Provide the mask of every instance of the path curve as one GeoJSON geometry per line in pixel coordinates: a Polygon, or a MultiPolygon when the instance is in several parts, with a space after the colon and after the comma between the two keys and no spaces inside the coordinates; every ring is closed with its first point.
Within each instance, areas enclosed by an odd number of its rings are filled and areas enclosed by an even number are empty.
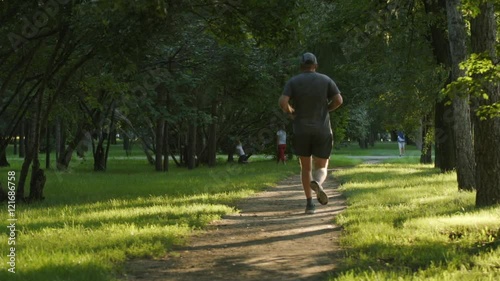
{"type": "Polygon", "coordinates": [[[303,280],[314,281],[324,281],[335,270],[337,262],[342,256],[338,243],[341,228],[333,223],[333,218],[345,209],[345,200],[337,190],[339,182],[331,176],[325,183],[324,187],[329,196],[329,204],[324,206],[316,202],[316,215],[304,215],[305,201],[299,175],[295,175],[266,190],[239,202],[236,206],[240,212],[226,216],[208,226],[207,230],[191,238],[188,246],[176,248],[162,260],[131,260],[126,265],[127,271],[122,280],[133,281],[140,280],[163,281],[223,281],[227,280],[256,281],[270,280],[295,281],[303,280]]]}

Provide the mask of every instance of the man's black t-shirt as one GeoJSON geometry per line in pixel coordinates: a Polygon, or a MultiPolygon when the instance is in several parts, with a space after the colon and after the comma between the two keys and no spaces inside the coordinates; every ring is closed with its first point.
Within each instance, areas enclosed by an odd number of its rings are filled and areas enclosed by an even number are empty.
{"type": "Polygon", "coordinates": [[[332,97],[341,93],[334,81],[326,75],[315,72],[304,72],[291,78],[286,84],[282,95],[288,96],[293,104],[295,117],[294,122],[294,133],[303,133],[323,131],[331,132],[328,104],[332,97]]]}

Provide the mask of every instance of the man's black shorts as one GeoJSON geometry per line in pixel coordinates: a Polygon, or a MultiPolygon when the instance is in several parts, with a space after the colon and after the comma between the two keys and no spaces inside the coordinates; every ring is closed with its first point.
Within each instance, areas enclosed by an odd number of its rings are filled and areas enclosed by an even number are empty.
{"type": "Polygon", "coordinates": [[[333,137],[330,131],[318,131],[320,132],[308,133],[295,133],[293,139],[293,145],[296,155],[301,156],[310,156],[312,155],[316,157],[325,159],[329,159],[332,150],[333,144],[333,137]]]}

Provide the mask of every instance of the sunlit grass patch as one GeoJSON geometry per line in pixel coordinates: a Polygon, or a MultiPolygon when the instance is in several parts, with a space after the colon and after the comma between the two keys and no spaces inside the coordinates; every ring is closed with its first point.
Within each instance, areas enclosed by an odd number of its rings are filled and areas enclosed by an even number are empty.
{"type": "Polygon", "coordinates": [[[494,280],[500,278],[500,206],[491,208],[478,210],[474,207],[475,193],[458,191],[455,173],[442,174],[428,165],[397,163],[398,164],[364,165],[351,169],[339,171],[338,175],[344,183],[340,190],[347,196],[348,209],[336,217],[336,222],[344,227],[341,243],[347,250],[343,264],[333,280],[494,280]]]}
{"type": "MultiPolygon", "coordinates": [[[[368,149],[360,149],[358,143],[351,142],[346,146],[341,147],[338,149],[334,150],[334,154],[340,155],[361,156],[399,156],[399,148],[397,142],[376,142],[373,147],[369,147],[368,149]]],[[[415,145],[406,145],[406,151],[405,156],[400,159],[403,159],[409,157],[416,157],[420,155],[420,152],[415,145]]]]}
{"type": "Polygon", "coordinates": [[[344,167],[347,166],[353,166],[361,164],[364,161],[361,159],[357,159],[349,158],[348,156],[340,155],[336,155],[334,151],[334,153],[330,159],[330,166],[344,167]]]}
{"type": "MultiPolygon", "coordinates": [[[[157,258],[165,253],[165,249],[170,245],[181,243],[189,233],[190,227],[177,225],[173,226],[142,225],[119,223],[115,224],[104,224],[99,227],[85,227],[81,225],[66,225],[61,228],[45,228],[38,231],[28,231],[22,234],[21,239],[30,241],[29,248],[26,244],[22,249],[22,254],[18,260],[20,276],[27,276],[52,268],[57,272],[52,272],[52,279],[55,276],[61,280],[88,280],[92,276],[101,280],[110,280],[113,264],[124,262],[126,258],[141,257],[157,258]],[[88,267],[88,270],[76,276],[77,266],[88,267]]],[[[24,279],[20,278],[16,280],[41,280],[39,279],[24,279]]]]}
{"type": "MultiPolygon", "coordinates": [[[[46,199],[42,202],[27,205],[18,203],[16,213],[16,254],[16,274],[7,273],[7,255],[0,255],[0,280],[94,280],[114,280],[125,260],[135,258],[158,258],[164,256],[175,245],[184,245],[195,231],[201,230],[209,223],[229,213],[236,212],[234,202],[273,185],[280,180],[298,171],[298,164],[278,165],[271,161],[256,161],[247,165],[229,164],[213,168],[201,167],[192,171],[174,166],[169,173],[155,172],[150,165],[139,159],[110,160],[107,172],[93,172],[89,161],[76,165],[67,172],[47,171],[47,182],[44,192],[46,199]]],[[[0,253],[8,253],[8,243],[0,243],[0,253]]],[[[0,240],[7,241],[8,228],[0,233],[0,240]]],[[[7,221],[7,212],[1,212],[0,220],[7,221]]],[[[9,169],[19,169],[14,165],[9,169]]]]}

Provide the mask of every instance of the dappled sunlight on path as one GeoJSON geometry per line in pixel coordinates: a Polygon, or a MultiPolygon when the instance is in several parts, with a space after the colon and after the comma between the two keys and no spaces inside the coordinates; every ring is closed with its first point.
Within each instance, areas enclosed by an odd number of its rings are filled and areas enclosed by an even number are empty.
{"type": "Polygon", "coordinates": [[[338,184],[331,176],[324,185],[330,200],[326,207],[316,203],[316,215],[304,215],[305,201],[299,176],[292,176],[279,184],[240,202],[237,206],[239,213],[231,214],[212,224],[204,231],[191,238],[189,246],[179,247],[162,260],[133,260],[126,264],[127,273],[122,280],[151,280],[164,281],[177,280],[181,281],[196,280],[202,281],[239,280],[327,280],[328,276],[335,268],[336,260],[341,256],[337,241],[340,234],[340,228],[333,224],[333,218],[345,208],[344,200],[336,190],[338,184]]]}

